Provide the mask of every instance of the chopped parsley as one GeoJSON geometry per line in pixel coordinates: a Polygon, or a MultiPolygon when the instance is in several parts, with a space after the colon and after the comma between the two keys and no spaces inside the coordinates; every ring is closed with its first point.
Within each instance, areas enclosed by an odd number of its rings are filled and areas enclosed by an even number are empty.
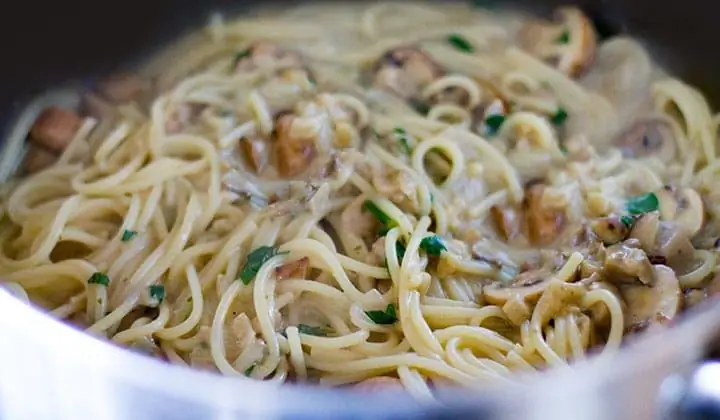
{"type": "Polygon", "coordinates": [[[447,41],[455,48],[460,51],[468,53],[473,53],[475,50],[471,43],[465,38],[459,34],[455,33],[448,36],[447,41]]]}
{"type": "Polygon", "coordinates": [[[399,127],[395,127],[393,131],[395,136],[399,142],[403,152],[409,155],[413,152],[409,144],[408,140],[407,133],[404,129],[399,127]]]}
{"type": "Polygon", "coordinates": [[[570,32],[566,30],[561,35],[556,38],[555,42],[558,44],[568,44],[570,41],[570,32]]]}
{"type": "Polygon", "coordinates": [[[244,375],[247,377],[251,376],[254,370],[255,366],[256,365],[251,365],[244,371],[244,375]]]}
{"type": "Polygon", "coordinates": [[[396,246],[395,244],[397,259],[399,264],[401,264],[405,254],[406,250],[405,246],[399,241],[396,241],[396,246]]]}
{"type": "Polygon", "coordinates": [[[627,212],[633,215],[639,215],[650,212],[655,211],[659,209],[659,201],[657,197],[654,193],[649,193],[642,195],[627,199],[626,208],[627,212]]]}
{"type": "Polygon", "coordinates": [[[487,134],[496,134],[499,130],[503,123],[505,122],[506,116],[501,114],[493,114],[485,117],[485,122],[487,134]]]}
{"type": "Polygon", "coordinates": [[[624,215],[620,217],[621,224],[622,222],[627,228],[631,228],[634,224],[635,222],[635,218],[631,216],[625,215],[624,215]]]}
{"type": "MultiPolygon", "coordinates": [[[[366,210],[373,214],[374,217],[388,230],[396,226],[396,222],[387,215],[371,200],[366,200],[363,205],[366,210]]],[[[384,232],[387,233],[387,231],[384,232]]]]}
{"type": "Polygon", "coordinates": [[[124,230],[121,238],[122,242],[127,242],[134,238],[137,234],[137,232],[136,231],[128,230],[124,230]]]}
{"type": "Polygon", "coordinates": [[[421,101],[416,99],[411,99],[407,102],[409,102],[410,106],[414,109],[420,114],[422,115],[426,115],[429,111],[430,110],[430,106],[424,102],[421,101]]]}
{"type": "Polygon", "coordinates": [[[551,121],[554,125],[559,126],[563,124],[565,124],[564,123],[568,117],[567,111],[564,108],[560,107],[555,114],[551,117],[551,121]]]}
{"type": "Polygon", "coordinates": [[[271,259],[273,257],[280,254],[277,247],[270,246],[261,246],[248,254],[245,265],[244,265],[240,275],[240,280],[247,286],[254,278],[264,263],[271,259]]]}
{"type": "Polygon", "coordinates": [[[316,327],[303,324],[300,324],[297,326],[299,333],[308,335],[319,336],[323,337],[328,335],[326,329],[321,327],[316,327]]]}
{"type": "Polygon", "coordinates": [[[156,301],[157,301],[158,305],[162,303],[164,301],[166,294],[165,286],[163,285],[150,285],[149,288],[149,294],[152,299],[156,301]]]}
{"type": "Polygon", "coordinates": [[[391,325],[398,321],[397,315],[395,307],[393,304],[389,304],[384,311],[382,310],[367,311],[365,312],[369,319],[373,322],[378,325],[391,325]]]}
{"type": "Polygon", "coordinates": [[[251,51],[248,47],[248,49],[241,51],[237,52],[234,57],[233,62],[233,67],[237,66],[240,61],[245,58],[250,56],[251,55],[251,51]]]}
{"type": "Polygon", "coordinates": [[[440,256],[442,252],[447,250],[446,246],[440,237],[436,235],[432,235],[424,238],[420,244],[420,248],[426,251],[430,255],[436,256],[440,256]]]}
{"type": "Polygon", "coordinates": [[[96,284],[104,286],[108,286],[109,284],[109,278],[106,274],[99,272],[94,272],[88,280],[88,284],[96,284]]]}

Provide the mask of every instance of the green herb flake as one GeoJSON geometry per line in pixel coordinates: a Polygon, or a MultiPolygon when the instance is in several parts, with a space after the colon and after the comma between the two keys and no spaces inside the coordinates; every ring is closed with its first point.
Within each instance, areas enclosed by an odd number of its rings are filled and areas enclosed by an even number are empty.
{"type": "Polygon", "coordinates": [[[657,197],[654,193],[649,193],[642,195],[627,199],[626,208],[627,212],[633,215],[639,215],[650,212],[655,211],[659,209],[659,201],[657,197]]]}
{"type": "Polygon", "coordinates": [[[88,284],[96,284],[104,286],[108,286],[109,284],[109,278],[106,274],[99,272],[94,272],[88,280],[88,284]]]}
{"type": "Polygon", "coordinates": [[[251,51],[248,47],[248,49],[241,51],[237,52],[234,57],[233,62],[233,67],[237,66],[240,61],[245,58],[250,56],[251,55],[251,51]]]}
{"type": "Polygon", "coordinates": [[[430,255],[436,256],[440,256],[442,252],[447,250],[447,248],[443,241],[440,237],[436,235],[432,235],[424,238],[421,242],[420,248],[426,251],[430,255]]]}
{"type": "Polygon", "coordinates": [[[375,218],[388,229],[392,228],[396,226],[396,222],[388,216],[371,200],[366,200],[363,205],[364,208],[371,213],[372,213],[375,218]]]}
{"type": "Polygon", "coordinates": [[[485,124],[487,128],[487,134],[496,134],[499,130],[503,123],[505,122],[506,116],[501,114],[494,114],[486,117],[485,120],[485,124]]]}
{"type": "Polygon", "coordinates": [[[399,241],[396,241],[395,248],[396,248],[396,252],[398,263],[401,264],[405,254],[406,250],[405,246],[399,241]]]}
{"type": "Polygon", "coordinates": [[[621,224],[622,222],[627,228],[631,228],[634,224],[635,222],[635,218],[631,216],[624,215],[620,217],[621,224]]]}
{"type": "Polygon", "coordinates": [[[254,370],[255,366],[256,365],[251,365],[244,371],[244,375],[247,377],[251,376],[254,370]]]}
{"type": "Polygon", "coordinates": [[[558,126],[563,125],[568,117],[568,115],[565,109],[561,107],[560,107],[555,114],[551,117],[551,121],[554,125],[558,126]]]}
{"type": "Polygon", "coordinates": [[[156,301],[160,304],[164,301],[166,294],[165,286],[163,285],[150,285],[149,288],[149,294],[152,299],[156,301]]]}
{"type": "Polygon", "coordinates": [[[134,238],[136,235],[137,237],[137,233],[136,231],[128,230],[124,230],[121,238],[122,242],[127,242],[134,238]]]}
{"type": "Polygon", "coordinates": [[[329,334],[325,328],[306,325],[304,324],[300,324],[297,326],[299,333],[309,335],[325,337],[329,334]]]}
{"type": "Polygon", "coordinates": [[[402,149],[404,153],[409,155],[412,153],[412,149],[409,144],[407,134],[405,130],[399,127],[397,127],[392,131],[399,142],[402,149]]]}
{"type": "Polygon", "coordinates": [[[417,112],[422,115],[427,115],[427,114],[430,110],[430,106],[424,102],[421,101],[416,99],[411,99],[408,101],[410,106],[417,112]]]}
{"type": "Polygon", "coordinates": [[[245,264],[241,272],[240,279],[246,286],[254,279],[263,264],[275,256],[280,254],[277,247],[270,246],[261,246],[248,254],[245,264]]]}
{"type": "Polygon", "coordinates": [[[570,32],[566,30],[561,35],[556,38],[555,43],[558,44],[568,44],[570,41],[570,32]]]}
{"type": "Polygon", "coordinates": [[[373,322],[378,325],[391,325],[397,322],[397,315],[395,307],[393,304],[389,304],[384,311],[382,310],[367,311],[365,312],[369,319],[373,322]]]}
{"type": "Polygon", "coordinates": [[[455,48],[460,51],[468,53],[473,53],[475,50],[471,43],[465,38],[459,34],[455,33],[448,36],[447,41],[455,48]]]}

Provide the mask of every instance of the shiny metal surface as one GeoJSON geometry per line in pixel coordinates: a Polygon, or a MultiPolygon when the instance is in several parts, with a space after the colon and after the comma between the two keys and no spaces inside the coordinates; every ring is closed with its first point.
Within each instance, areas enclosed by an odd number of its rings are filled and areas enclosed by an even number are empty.
{"type": "Polygon", "coordinates": [[[0,419],[111,419],[115,420],[176,419],[452,419],[462,418],[584,420],[617,419],[647,420],[659,417],[658,391],[665,378],[694,364],[704,353],[705,345],[717,334],[720,305],[709,305],[690,319],[667,331],[638,341],[616,356],[525,379],[513,385],[489,388],[486,392],[471,394],[456,389],[440,392],[444,406],[422,406],[402,395],[381,395],[364,396],[336,390],[324,390],[290,386],[280,387],[239,378],[228,378],[165,364],[116,347],[60,324],[0,290],[0,419]]]}

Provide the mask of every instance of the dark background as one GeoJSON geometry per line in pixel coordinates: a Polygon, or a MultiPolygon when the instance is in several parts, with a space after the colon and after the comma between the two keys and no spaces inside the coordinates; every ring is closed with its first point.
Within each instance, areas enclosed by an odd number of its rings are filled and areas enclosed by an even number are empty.
{"type": "MultiPolygon", "coordinates": [[[[159,46],[191,27],[204,24],[211,10],[235,10],[257,2],[233,0],[126,0],[120,1],[98,0],[7,0],[0,16],[0,121],[6,119],[17,105],[46,87],[71,79],[89,80],[92,75],[106,74],[115,68],[149,54],[159,46]]],[[[720,44],[720,22],[717,13],[720,9],[720,3],[707,0],[580,0],[575,2],[585,8],[596,22],[601,33],[630,32],[649,42],[653,54],[674,72],[696,84],[708,94],[716,105],[720,103],[720,83],[716,82],[720,73],[720,55],[717,51],[720,44]]],[[[557,5],[574,2],[553,0],[529,0],[510,2],[546,11],[557,5]]],[[[502,0],[477,0],[483,4],[502,4],[502,0]]]]}

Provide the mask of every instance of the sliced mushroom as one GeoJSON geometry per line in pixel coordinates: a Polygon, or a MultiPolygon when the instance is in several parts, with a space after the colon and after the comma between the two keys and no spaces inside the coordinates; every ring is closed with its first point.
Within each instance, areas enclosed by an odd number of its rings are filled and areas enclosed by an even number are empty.
{"type": "Polygon", "coordinates": [[[625,328],[634,331],[658,324],[665,324],[674,318],[680,310],[682,298],[679,282],[673,270],[666,266],[658,265],[653,267],[655,282],[653,286],[639,285],[626,286],[621,289],[621,294],[627,306],[625,314],[625,328]]]}
{"type": "Polygon", "coordinates": [[[30,174],[37,172],[50,166],[57,160],[57,156],[43,147],[36,145],[31,145],[26,154],[22,165],[25,173],[30,174]]]}
{"type": "Polygon", "coordinates": [[[675,221],[678,225],[687,235],[691,237],[698,233],[702,227],[705,221],[705,212],[702,199],[698,193],[692,188],[683,188],[678,190],[668,187],[661,190],[655,193],[659,202],[661,220],[670,221],[675,221]]]}
{"type": "Polygon", "coordinates": [[[649,255],[656,257],[663,257],[668,265],[678,273],[685,273],[689,271],[694,263],[693,257],[694,253],[694,249],[685,231],[673,222],[660,222],[658,225],[658,232],[656,238],[655,247],[650,251],[649,255]]]}
{"type": "Polygon", "coordinates": [[[565,221],[566,216],[564,211],[549,206],[544,202],[543,197],[545,190],[545,186],[541,184],[535,184],[526,189],[525,199],[523,203],[525,218],[527,225],[530,242],[535,245],[547,245],[557,238],[562,231],[565,221]]]}
{"type": "Polygon", "coordinates": [[[260,174],[265,168],[268,162],[268,147],[266,141],[260,138],[244,137],[240,139],[239,145],[244,156],[248,164],[256,174],[260,174]]]}
{"type": "Polygon", "coordinates": [[[635,283],[637,279],[642,283],[647,285],[655,283],[653,267],[648,258],[646,253],[641,249],[636,241],[629,240],[612,246],[607,248],[603,273],[606,280],[617,284],[635,283]]]}
{"type": "Polygon", "coordinates": [[[578,307],[587,290],[584,285],[576,283],[568,283],[558,280],[551,280],[547,287],[538,301],[532,316],[532,322],[539,321],[542,326],[557,315],[573,307],[578,307]]]}
{"type": "Polygon", "coordinates": [[[29,140],[50,150],[56,152],[63,151],[69,144],[72,140],[82,124],[83,120],[78,114],[73,111],[57,107],[51,107],[46,109],[39,115],[30,131],[29,140]]]}
{"type": "Polygon", "coordinates": [[[491,209],[491,215],[496,231],[505,241],[512,240],[517,237],[522,233],[522,217],[520,213],[517,209],[510,207],[505,207],[493,206],[491,209]]]}
{"type": "Polygon", "coordinates": [[[362,381],[354,385],[352,389],[370,392],[377,392],[391,390],[399,390],[403,389],[402,384],[398,378],[391,377],[387,376],[380,376],[367,379],[362,381]]]}
{"type": "Polygon", "coordinates": [[[374,87],[392,92],[405,99],[419,99],[422,89],[430,83],[443,75],[443,69],[421,50],[414,47],[398,47],[388,52],[379,59],[374,68],[374,87]]]}
{"type": "Polygon", "coordinates": [[[305,138],[294,136],[291,129],[295,118],[293,115],[286,114],[279,117],[276,122],[275,129],[276,151],[278,170],[281,176],[288,177],[297,175],[309,167],[316,154],[316,149],[315,144],[312,138],[305,138]]]}
{"type": "Polygon", "coordinates": [[[520,33],[521,42],[528,51],[539,58],[555,63],[558,69],[569,76],[578,76],[592,64],[595,58],[597,47],[597,40],[593,25],[580,9],[576,7],[564,7],[557,10],[555,22],[545,22],[533,21],[526,25],[520,33]]]}
{"type": "Polygon", "coordinates": [[[140,99],[142,96],[150,91],[151,85],[149,81],[135,74],[127,73],[120,73],[109,77],[98,84],[97,91],[107,99],[115,103],[119,103],[128,102],[140,99]]]}
{"type": "Polygon", "coordinates": [[[413,213],[417,212],[419,208],[419,200],[417,194],[418,186],[416,182],[408,172],[403,170],[387,169],[381,169],[373,172],[372,179],[373,185],[377,190],[380,195],[387,198],[399,206],[403,210],[413,213]]]}
{"type": "Polygon", "coordinates": [[[505,283],[497,281],[487,286],[482,291],[487,302],[497,305],[503,305],[509,300],[514,299],[526,302],[532,302],[537,300],[545,289],[552,278],[552,274],[549,270],[543,269],[522,272],[510,283],[505,283]]]}
{"type": "Polygon", "coordinates": [[[239,53],[236,57],[235,70],[237,73],[254,71],[260,69],[269,69],[298,68],[303,66],[302,56],[298,53],[293,51],[288,51],[277,45],[270,42],[261,41],[253,44],[246,50],[239,53]]]}
{"type": "Polygon", "coordinates": [[[672,128],[666,120],[659,118],[648,118],[636,122],[627,130],[618,136],[614,143],[621,151],[624,157],[637,159],[639,158],[656,157],[665,162],[669,162],[675,157],[677,148],[672,128]]]}
{"type": "Polygon", "coordinates": [[[592,230],[605,245],[612,245],[622,241],[627,237],[630,231],[629,227],[624,223],[622,221],[620,217],[616,215],[605,217],[593,220],[590,224],[592,230]]]}
{"type": "Polygon", "coordinates": [[[305,279],[309,268],[309,257],[303,257],[301,259],[287,263],[281,266],[276,268],[276,275],[278,280],[291,279],[305,279]]]}
{"type": "Polygon", "coordinates": [[[630,238],[637,240],[639,243],[641,248],[648,252],[652,251],[655,247],[660,220],[660,214],[656,211],[646,213],[639,217],[634,223],[630,233],[630,238]]]}

